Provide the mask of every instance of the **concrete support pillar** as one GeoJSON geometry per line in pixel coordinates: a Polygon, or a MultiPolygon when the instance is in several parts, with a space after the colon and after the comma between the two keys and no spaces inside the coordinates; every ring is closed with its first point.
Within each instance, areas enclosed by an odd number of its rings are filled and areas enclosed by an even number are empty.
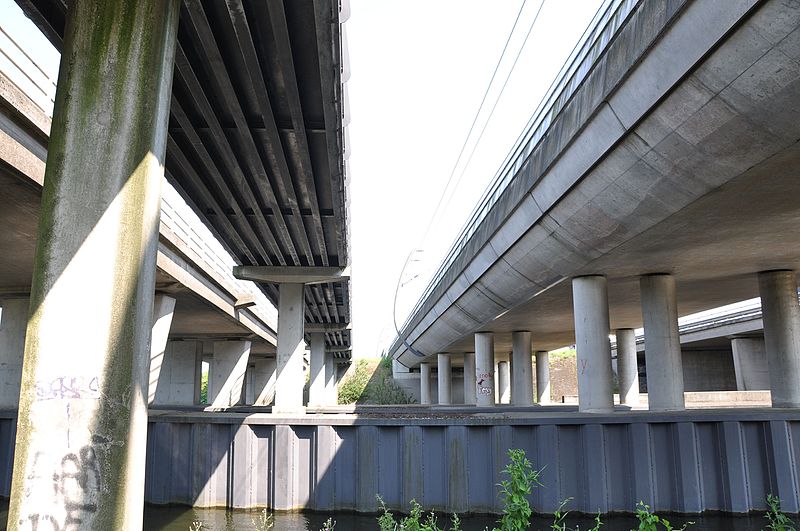
{"type": "Polygon", "coordinates": [[[448,405],[452,403],[451,389],[452,385],[452,378],[451,359],[449,354],[438,354],[438,366],[437,370],[438,384],[438,404],[444,405],[448,405]]]}
{"type": "Polygon", "coordinates": [[[575,277],[572,282],[577,358],[577,368],[579,403],[579,412],[606,413],[613,411],[613,394],[611,356],[609,336],[610,329],[606,278],[601,276],[575,277]]]}
{"type": "Polygon", "coordinates": [[[280,284],[279,292],[277,362],[277,377],[275,401],[273,408],[273,413],[304,413],[303,402],[303,355],[305,350],[304,335],[304,285],[299,283],[280,284]]]}
{"type": "Polygon", "coordinates": [[[650,411],[676,411],[685,409],[682,358],[678,328],[677,304],[675,282],[671,275],[663,274],[641,276],[640,283],[645,342],[645,351],[647,375],[648,402],[650,411]]]}
{"type": "Polygon", "coordinates": [[[493,333],[489,332],[481,332],[475,334],[475,360],[476,382],[476,404],[479,406],[493,406],[495,402],[494,367],[494,346],[493,333]]]}
{"type": "Polygon", "coordinates": [[[153,398],[151,405],[158,406],[183,406],[195,404],[196,391],[199,386],[199,381],[196,376],[196,366],[197,360],[202,354],[201,345],[195,341],[171,341],[167,345],[162,356],[159,375],[151,391],[153,398]]]}
{"type": "Polygon", "coordinates": [[[325,360],[326,356],[325,347],[325,333],[312,333],[310,336],[310,357],[309,364],[310,372],[309,405],[325,405],[325,360]]]}
{"type": "Polygon", "coordinates": [[[22,376],[23,356],[25,345],[25,339],[30,303],[29,298],[0,299],[0,309],[2,313],[0,320],[0,410],[16,410],[19,404],[20,384],[22,376]]]}
{"type": "Polygon", "coordinates": [[[770,382],[765,343],[764,338],[732,338],[731,343],[735,374],[738,391],[770,390],[770,382]]]}
{"type": "Polygon", "coordinates": [[[620,399],[620,403],[626,405],[635,406],[639,404],[639,385],[635,331],[632,329],[618,329],[615,333],[616,337],[617,353],[617,369],[620,399]]]}
{"type": "Polygon", "coordinates": [[[253,376],[252,380],[253,388],[253,400],[252,404],[258,406],[269,406],[273,401],[275,396],[276,378],[276,359],[257,359],[253,361],[253,376]]]}
{"type": "Polygon", "coordinates": [[[510,363],[507,361],[502,361],[498,363],[498,375],[499,403],[504,404],[509,404],[511,399],[511,384],[510,363]]]}
{"type": "Polygon", "coordinates": [[[250,341],[220,341],[213,344],[214,354],[209,382],[208,400],[211,408],[222,409],[237,405],[241,402],[244,378],[247,367],[251,345],[250,341]]]}
{"type": "Polygon", "coordinates": [[[420,364],[420,404],[427,405],[431,404],[431,368],[430,363],[425,362],[420,364]]]}
{"type": "Polygon", "coordinates": [[[333,355],[332,353],[326,353],[325,364],[325,381],[326,405],[336,405],[338,402],[338,393],[336,377],[336,366],[333,355]]]}
{"type": "MultiPolygon", "coordinates": [[[[148,405],[152,405],[156,398],[156,391],[164,362],[164,358],[165,354],[175,306],[175,298],[162,294],[156,294],[153,306],[152,330],[151,337],[148,392],[148,405]]],[[[191,373],[194,374],[194,366],[191,373]]]]}
{"type": "Polygon", "coordinates": [[[463,383],[464,405],[476,405],[476,384],[475,353],[464,353],[464,374],[463,383]]]}
{"type": "Polygon", "coordinates": [[[766,354],[769,372],[770,387],[773,407],[800,407],[800,308],[798,304],[797,283],[794,271],[770,271],[759,273],[758,277],[762,308],[766,354]]]}
{"type": "Polygon", "coordinates": [[[549,365],[549,351],[536,351],[535,355],[536,365],[536,383],[537,401],[540,405],[549,404],[551,403],[550,368],[549,365]]]}
{"type": "Polygon", "coordinates": [[[42,197],[31,293],[31,317],[28,323],[9,512],[9,528],[108,529],[142,529],[147,419],[148,375],[160,204],[179,5],[177,0],[101,0],[71,2],[66,25],[42,197]]]}
{"type": "Polygon", "coordinates": [[[531,333],[527,331],[517,331],[512,333],[512,366],[511,403],[515,405],[533,405],[533,400],[532,353],[531,350],[531,333]]]}

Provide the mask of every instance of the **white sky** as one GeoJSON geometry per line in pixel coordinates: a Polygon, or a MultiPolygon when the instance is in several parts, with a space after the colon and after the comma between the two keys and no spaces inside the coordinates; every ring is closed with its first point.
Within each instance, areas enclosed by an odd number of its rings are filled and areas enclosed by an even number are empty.
{"type": "MultiPolygon", "coordinates": [[[[449,189],[447,207],[438,216],[424,242],[422,238],[444,189],[522,3],[522,0],[350,0],[351,15],[346,24],[351,74],[348,84],[351,121],[349,128],[354,357],[377,357],[395,337],[392,308],[396,283],[410,250],[422,247],[421,260],[410,265],[403,280],[419,275],[401,288],[397,308],[398,326],[402,324],[462,227],[599,6],[602,0],[546,0],[536,23],[495,112],[458,187],[449,189]]],[[[540,0],[528,0],[473,136],[478,136],[540,4],[540,0]]],[[[453,181],[457,181],[475,142],[470,143],[453,181]]]]}

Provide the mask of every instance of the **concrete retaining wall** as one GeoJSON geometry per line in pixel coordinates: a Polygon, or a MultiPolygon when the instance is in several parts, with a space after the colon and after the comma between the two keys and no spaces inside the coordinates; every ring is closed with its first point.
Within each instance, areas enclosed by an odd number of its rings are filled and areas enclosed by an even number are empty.
{"type": "MultiPolygon", "coordinates": [[[[536,467],[543,468],[543,486],[531,497],[537,512],[553,512],[564,497],[575,497],[572,507],[583,512],[631,511],[640,499],[662,512],[672,511],[693,513],[707,510],[741,512],[764,508],[767,492],[779,495],[787,512],[798,512],[798,462],[800,455],[800,417],[796,411],[765,410],[688,412],[679,414],[619,413],[610,416],[572,415],[555,419],[539,413],[538,418],[507,418],[369,419],[346,416],[319,416],[282,420],[264,415],[222,414],[161,414],[151,417],[148,439],[146,499],[150,502],[239,507],[268,506],[278,509],[307,508],[322,511],[345,510],[376,511],[375,494],[379,492],[390,507],[407,509],[412,497],[429,509],[462,512],[496,512],[500,510],[496,487],[508,448],[523,448],[536,467]]],[[[10,420],[0,418],[0,463],[3,467],[0,494],[8,496],[10,420]]]]}

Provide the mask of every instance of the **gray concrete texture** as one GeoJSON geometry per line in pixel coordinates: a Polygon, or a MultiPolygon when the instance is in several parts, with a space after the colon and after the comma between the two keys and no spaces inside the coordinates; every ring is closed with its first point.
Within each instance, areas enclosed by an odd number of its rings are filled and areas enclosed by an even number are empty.
{"type": "MultiPolygon", "coordinates": [[[[470,351],[473,330],[495,331],[499,350],[510,350],[512,330],[531,330],[535,349],[551,349],[574,342],[570,289],[564,279],[585,274],[604,274],[609,278],[610,320],[613,328],[638,328],[642,322],[637,278],[642,274],[667,270],[676,276],[678,313],[682,315],[757,295],[755,272],[776,267],[798,267],[800,252],[793,242],[800,209],[794,199],[800,192],[800,181],[795,174],[800,151],[795,141],[800,135],[796,101],[800,98],[800,48],[797,44],[800,12],[776,1],[697,2],[681,3],[642,2],[580,88],[553,122],[549,133],[536,148],[448,274],[405,331],[411,344],[421,352],[470,351]]],[[[401,347],[394,352],[403,362],[414,363],[401,347]]]]}
{"type": "MultiPolygon", "coordinates": [[[[650,413],[538,418],[384,419],[313,417],[277,420],[257,415],[233,415],[161,414],[151,418],[148,433],[146,501],[157,504],[171,503],[209,507],[295,509],[377,511],[375,494],[379,492],[390,508],[408,511],[412,497],[429,509],[459,512],[500,512],[496,483],[500,482],[508,448],[522,448],[537,469],[544,467],[541,478],[545,486],[535,489],[530,499],[536,512],[552,513],[566,497],[575,497],[571,509],[588,513],[633,510],[640,500],[659,512],[695,513],[705,511],[745,512],[764,509],[767,492],[781,497],[783,510],[795,514],[800,506],[796,463],[800,456],[796,442],[800,434],[797,411],[764,410],[732,413],[723,410],[655,415],[650,413]]],[[[9,459],[14,420],[0,416],[0,464],[9,459]]],[[[0,476],[0,495],[7,495],[7,467],[0,476]]]]}

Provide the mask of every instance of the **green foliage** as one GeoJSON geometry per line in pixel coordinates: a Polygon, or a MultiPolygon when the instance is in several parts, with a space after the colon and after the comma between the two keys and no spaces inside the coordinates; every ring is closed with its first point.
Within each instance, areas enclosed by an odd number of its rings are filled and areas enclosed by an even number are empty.
{"type": "Polygon", "coordinates": [[[339,387],[339,404],[406,404],[414,402],[401,387],[395,384],[391,374],[391,359],[386,363],[387,358],[383,358],[374,371],[370,371],[370,362],[364,359],[358,360],[354,370],[339,387]]]}
{"type": "Polygon", "coordinates": [[[528,498],[534,487],[543,485],[539,482],[540,471],[534,470],[532,465],[525,455],[524,449],[509,449],[508,454],[510,461],[503,471],[509,477],[500,483],[500,494],[504,506],[499,531],[523,531],[528,528],[532,512],[528,498]]]}
{"type": "Polygon", "coordinates": [[[362,359],[357,362],[356,368],[353,373],[346,378],[339,386],[338,393],[338,404],[353,404],[358,402],[362,395],[371,376],[368,369],[366,360],[362,359]]]}
{"type": "Polygon", "coordinates": [[[332,520],[332,518],[328,518],[324,524],[320,531],[333,531],[335,527],[335,521],[332,520]]]}
{"type": "Polygon", "coordinates": [[[794,522],[786,515],[781,510],[781,502],[779,497],[770,494],[767,495],[767,502],[769,509],[765,515],[765,517],[769,523],[764,530],[777,531],[797,531],[794,522]]]}
{"type": "Polygon", "coordinates": [[[658,531],[659,523],[667,531],[683,531],[689,526],[694,524],[694,522],[688,522],[679,528],[673,528],[671,524],[668,520],[657,515],[651,512],[650,506],[641,501],[637,505],[635,515],[640,522],[638,530],[631,530],[634,531],[658,531]]]}
{"type": "Polygon", "coordinates": [[[257,519],[251,519],[251,520],[256,531],[268,531],[274,528],[274,524],[272,515],[268,513],[266,508],[262,510],[257,519]]]}
{"type": "MultiPolygon", "coordinates": [[[[382,513],[377,519],[380,531],[444,531],[444,529],[438,527],[438,522],[433,511],[425,514],[421,505],[414,499],[411,500],[411,510],[409,516],[405,517],[398,523],[386,506],[380,495],[375,495],[382,513]]],[[[450,531],[461,531],[461,522],[457,514],[451,516],[451,522],[450,531]]]]}
{"type": "Polygon", "coordinates": [[[202,404],[208,404],[208,372],[203,372],[201,376],[201,380],[200,403],[202,404]]]}
{"type": "Polygon", "coordinates": [[[565,511],[564,509],[567,504],[574,499],[570,497],[565,499],[560,503],[559,508],[555,511],[554,516],[554,520],[551,526],[551,530],[556,531],[569,531],[566,525],[565,520],[570,511],[565,511]]]}

